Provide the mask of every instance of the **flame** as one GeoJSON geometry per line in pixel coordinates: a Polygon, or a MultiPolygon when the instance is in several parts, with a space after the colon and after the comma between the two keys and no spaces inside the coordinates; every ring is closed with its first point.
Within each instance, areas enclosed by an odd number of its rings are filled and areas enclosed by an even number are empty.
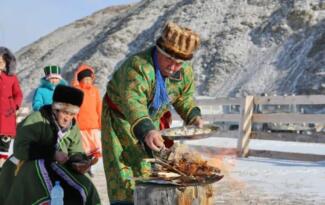
{"type": "Polygon", "coordinates": [[[222,174],[227,175],[234,169],[236,162],[235,158],[236,154],[236,151],[231,149],[222,149],[216,153],[208,153],[208,155],[206,155],[210,158],[207,160],[209,165],[217,168],[220,169],[222,174]]]}
{"type": "MultiPolygon", "coordinates": [[[[237,152],[237,150],[235,149],[224,148],[224,149],[213,148],[213,150],[211,149],[206,153],[203,154],[208,157],[209,157],[208,161],[208,165],[216,167],[221,170],[221,174],[225,175],[224,176],[224,178],[220,181],[221,182],[216,184],[216,188],[214,193],[217,198],[222,199],[222,196],[226,190],[227,193],[230,190],[237,191],[239,192],[235,192],[239,194],[241,190],[244,190],[246,186],[245,182],[233,176],[232,172],[233,172],[236,166],[237,152]],[[223,185],[220,185],[220,183],[223,183],[223,185]]],[[[207,149],[204,150],[207,151],[207,149]]]]}

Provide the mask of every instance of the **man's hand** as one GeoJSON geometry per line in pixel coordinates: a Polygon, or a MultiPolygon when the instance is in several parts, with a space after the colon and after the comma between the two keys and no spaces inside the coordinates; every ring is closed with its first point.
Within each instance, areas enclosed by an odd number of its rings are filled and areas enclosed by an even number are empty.
{"type": "Polygon", "coordinates": [[[58,163],[63,164],[67,162],[69,158],[67,153],[60,151],[56,151],[55,154],[54,158],[58,163]]]}
{"type": "Polygon", "coordinates": [[[152,130],[148,132],[148,133],[145,137],[145,142],[149,148],[153,150],[158,152],[159,151],[164,147],[164,141],[159,131],[155,130],[152,130]]]}
{"type": "Polygon", "coordinates": [[[192,125],[194,125],[199,128],[203,128],[204,122],[202,118],[202,117],[199,116],[195,118],[191,124],[192,125]]]}

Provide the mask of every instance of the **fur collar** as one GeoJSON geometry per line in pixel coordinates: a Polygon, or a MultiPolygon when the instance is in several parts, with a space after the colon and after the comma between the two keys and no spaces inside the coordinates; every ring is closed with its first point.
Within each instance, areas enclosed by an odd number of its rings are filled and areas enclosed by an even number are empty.
{"type": "Polygon", "coordinates": [[[6,73],[9,75],[14,75],[16,72],[16,59],[12,52],[7,48],[5,47],[0,47],[0,56],[2,56],[8,60],[10,62],[6,62],[7,66],[6,64],[6,73]]]}

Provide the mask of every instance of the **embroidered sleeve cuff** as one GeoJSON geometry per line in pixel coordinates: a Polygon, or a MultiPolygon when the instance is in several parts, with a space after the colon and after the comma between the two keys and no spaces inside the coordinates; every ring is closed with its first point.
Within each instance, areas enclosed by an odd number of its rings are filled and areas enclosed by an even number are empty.
{"type": "Polygon", "coordinates": [[[190,112],[187,118],[186,124],[190,124],[191,121],[195,119],[195,117],[200,116],[201,116],[201,111],[199,107],[194,107],[190,112]]]}
{"type": "Polygon", "coordinates": [[[152,122],[150,118],[143,118],[138,121],[132,126],[132,130],[134,134],[137,138],[138,139],[143,142],[144,140],[144,138],[149,131],[154,130],[155,130],[155,127],[152,122]]]}

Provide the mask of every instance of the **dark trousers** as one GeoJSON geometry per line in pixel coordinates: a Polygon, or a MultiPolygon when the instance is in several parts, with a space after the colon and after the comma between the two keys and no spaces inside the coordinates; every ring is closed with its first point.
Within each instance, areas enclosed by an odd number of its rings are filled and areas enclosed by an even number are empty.
{"type": "Polygon", "coordinates": [[[8,159],[6,158],[8,158],[8,154],[11,140],[12,139],[8,136],[0,135],[0,158],[8,159]]]}

